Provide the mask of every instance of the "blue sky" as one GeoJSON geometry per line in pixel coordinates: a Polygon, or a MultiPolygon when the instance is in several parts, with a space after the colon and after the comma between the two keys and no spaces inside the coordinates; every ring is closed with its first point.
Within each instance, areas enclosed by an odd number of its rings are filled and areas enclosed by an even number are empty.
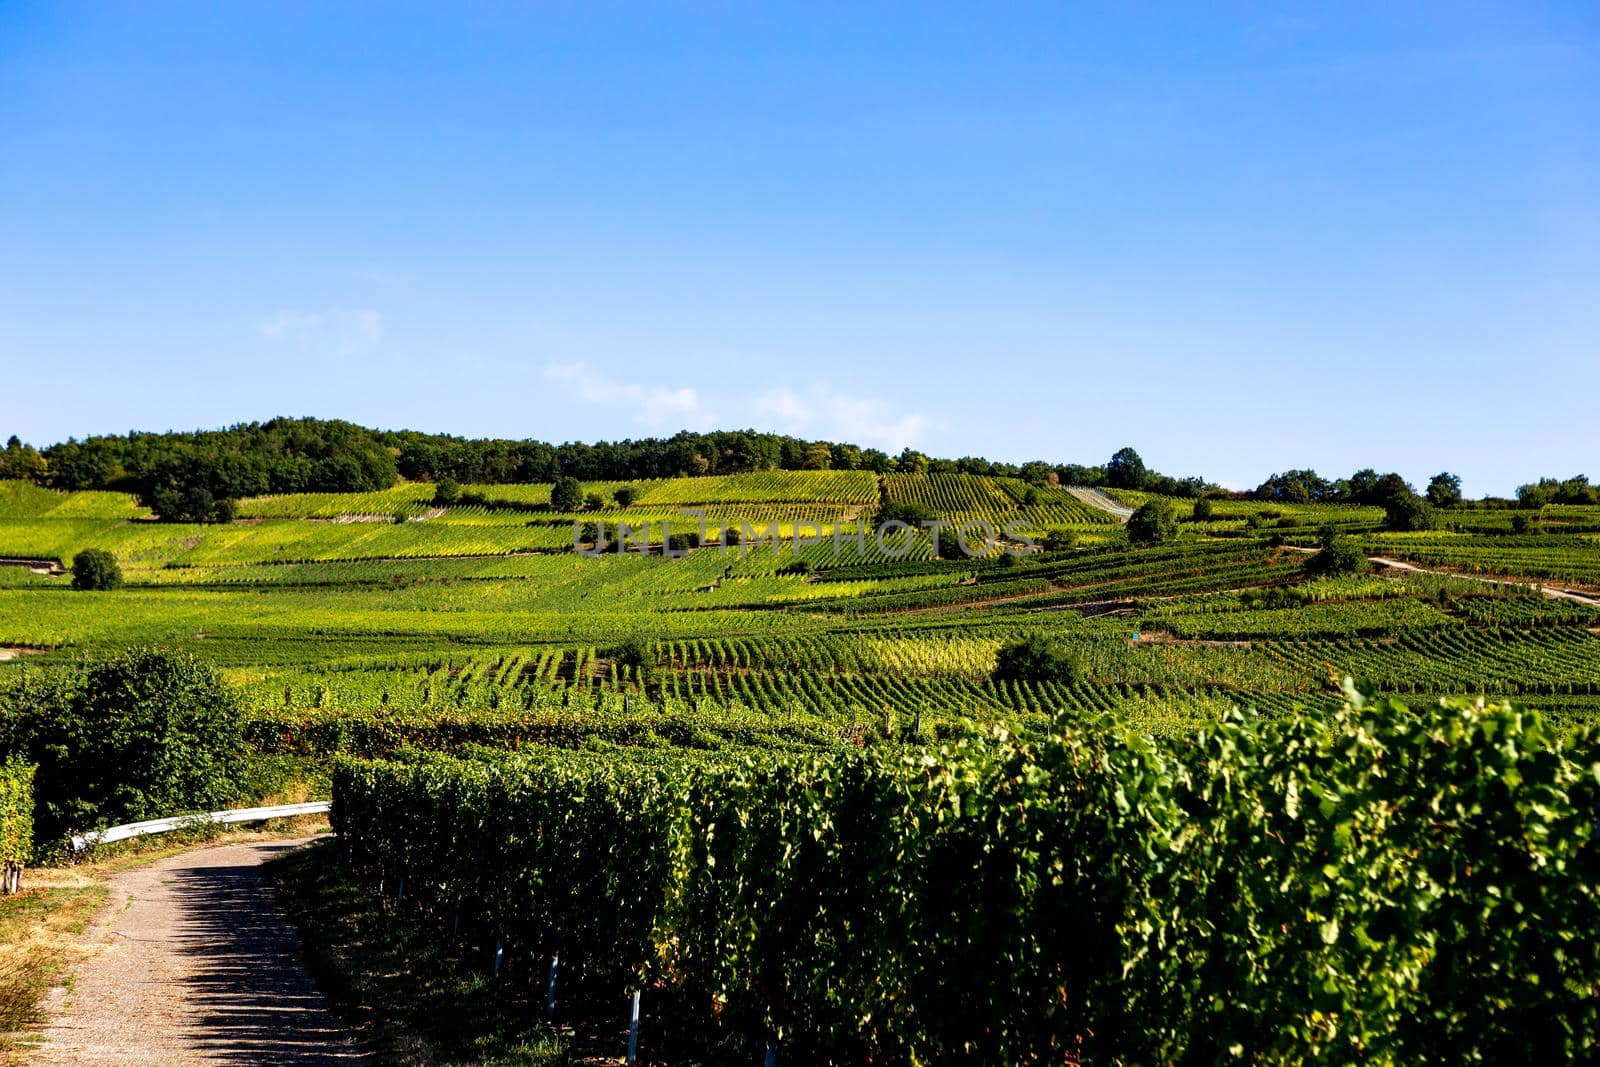
{"type": "Polygon", "coordinates": [[[745,425],[935,454],[1093,462],[1132,442],[1154,468],[1250,486],[1275,469],[1308,464],[1334,476],[1371,464],[1422,481],[1443,467],[1460,472],[1470,493],[1505,492],[1532,475],[1600,472],[1600,12],[1593,4],[718,4],[0,3],[0,432],[41,443],[95,432],[211,426],[281,414],[336,416],[380,426],[566,441],[745,425]]]}

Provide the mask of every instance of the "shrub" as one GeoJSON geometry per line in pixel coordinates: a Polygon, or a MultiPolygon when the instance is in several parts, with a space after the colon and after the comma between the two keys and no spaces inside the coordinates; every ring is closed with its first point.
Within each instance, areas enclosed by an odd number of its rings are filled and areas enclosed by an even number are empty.
{"type": "Polygon", "coordinates": [[[700,535],[696,532],[679,532],[669,534],[667,541],[667,548],[674,552],[681,552],[701,547],[700,535]]]}
{"type": "Polygon", "coordinates": [[[1042,542],[1042,547],[1045,552],[1063,552],[1070,551],[1076,548],[1078,541],[1078,536],[1073,530],[1051,530],[1047,532],[1042,542]]]}
{"type": "Polygon", "coordinates": [[[1511,523],[1512,533],[1520,535],[1542,534],[1543,529],[1539,513],[1519,513],[1512,516],[1511,523]]]}
{"type": "Polygon", "coordinates": [[[462,495],[462,489],[459,483],[453,478],[446,476],[440,478],[436,485],[432,501],[434,506],[445,507],[453,506],[460,502],[462,495]]]}
{"type": "Polygon", "coordinates": [[[1001,647],[998,651],[992,677],[995,681],[1064,682],[1085,680],[1088,673],[1087,663],[1081,654],[1040,634],[1034,634],[1001,647]]]}
{"type": "Polygon", "coordinates": [[[115,557],[108,551],[100,549],[85,549],[74,556],[72,568],[72,587],[79,590],[110,590],[118,588],[123,584],[123,576],[115,557]]]}
{"type": "Polygon", "coordinates": [[[1154,499],[1140,506],[1129,519],[1127,525],[1127,536],[1133,544],[1154,544],[1172,540],[1177,534],[1178,528],[1171,504],[1165,500],[1154,499]]]}
{"type": "Polygon", "coordinates": [[[652,646],[640,638],[630,637],[612,649],[611,654],[614,663],[621,667],[631,668],[635,679],[642,685],[654,680],[656,669],[656,656],[652,646]]]}
{"type": "Polygon", "coordinates": [[[51,844],[65,834],[126,822],[222,807],[238,798],[244,782],[244,715],[235,696],[210,667],[185,654],[139,648],[73,673],[41,680],[31,674],[5,693],[0,709],[0,754],[19,757],[39,766],[35,783],[36,838],[51,844]]]}
{"type": "Polygon", "coordinates": [[[598,492],[592,492],[585,495],[583,502],[584,510],[592,511],[601,510],[605,505],[604,499],[598,492]]]}
{"type": "Polygon", "coordinates": [[[1325,531],[1321,549],[1307,562],[1306,569],[1312,573],[1331,576],[1367,573],[1370,568],[1370,563],[1356,542],[1347,536],[1331,531],[1325,531]]]}
{"type": "Polygon", "coordinates": [[[1193,522],[1206,522],[1212,520],[1214,513],[1213,501],[1207,497],[1196,500],[1193,506],[1191,518],[1193,522]]]}
{"type": "Polygon", "coordinates": [[[613,494],[613,498],[617,506],[621,508],[629,508],[637,497],[638,490],[630,486],[624,486],[616,489],[613,494]]]}
{"type": "Polygon", "coordinates": [[[581,484],[574,478],[565,476],[556,479],[552,487],[551,498],[551,509],[560,512],[575,512],[582,507],[584,495],[581,484]]]}
{"type": "Polygon", "coordinates": [[[1397,495],[1385,505],[1385,525],[1388,530],[1400,532],[1411,532],[1432,530],[1437,522],[1434,508],[1428,502],[1415,494],[1407,492],[1397,495]]]}

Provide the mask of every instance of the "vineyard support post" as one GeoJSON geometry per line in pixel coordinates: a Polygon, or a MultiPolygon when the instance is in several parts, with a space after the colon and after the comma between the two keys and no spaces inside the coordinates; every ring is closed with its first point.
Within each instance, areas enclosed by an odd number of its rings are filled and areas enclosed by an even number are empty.
{"type": "Polygon", "coordinates": [[[548,975],[546,1006],[546,1018],[553,1020],[555,1012],[557,985],[557,978],[559,962],[559,954],[555,954],[551,958],[548,975]]]}
{"type": "Polygon", "coordinates": [[[641,991],[636,989],[632,995],[626,1063],[627,1067],[634,1067],[637,1059],[638,1033],[639,1027],[641,991]]]}
{"type": "Polygon", "coordinates": [[[500,973],[503,959],[503,940],[497,936],[495,944],[492,972],[493,977],[498,977],[500,973]]]}

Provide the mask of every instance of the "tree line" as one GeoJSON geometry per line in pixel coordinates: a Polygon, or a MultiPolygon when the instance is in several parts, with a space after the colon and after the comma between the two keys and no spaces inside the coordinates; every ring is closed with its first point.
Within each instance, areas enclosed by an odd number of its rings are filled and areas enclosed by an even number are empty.
{"type": "Polygon", "coordinates": [[[1191,498],[1213,487],[1199,477],[1175,478],[1149,470],[1133,448],[1122,448],[1103,465],[1054,464],[1039,460],[1016,465],[973,456],[945,460],[908,448],[895,455],[843,442],[815,441],[752,430],[678,433],[670,437],[553,444],[534,440],[474,439],[412,431],[378,431],[340,420],[277,418],[214,430],[93,436],[35,448],[12,436],[0,457],[0,478],[19,478],[66,490],[113,490],[134,492],[165,521],[229,521],[234,500],[250,496],[306,492],[366,492],[390,488],[398,478],[443,483],[541,483],[562,480],[607,481],[737,473],[767,470],[860,470],[878,473],[953,473],[1022,478],[1035,485],[1067,484],[1136,489],[1191,498]]]}

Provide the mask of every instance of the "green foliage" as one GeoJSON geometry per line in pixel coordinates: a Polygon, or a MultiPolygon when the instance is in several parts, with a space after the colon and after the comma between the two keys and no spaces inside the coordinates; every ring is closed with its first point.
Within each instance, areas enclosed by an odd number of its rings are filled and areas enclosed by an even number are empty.
{"type": "Polygon", "coordinates": [[[1593,745],[1564,749],[1533,712],[1460,699],[1411,708],[1352,689],[1344,707],[1283,717],[1231,713],[1192,737],[1156,739],[1115,718],[1061,719],[1035,740],[975,736],[926,753],[767,758],[552,754],[474,762],[342,763],[335,773],[334,824],[366,878],[406,876],[409,895],[439,915],[465,913],[503,937],[515,956],[536,960],[552,953],[615,986],[663,981],[689,1026],[716,1028],[754,1050],[776,1038],[797,1062],[1096,1062],[1519,1063],[1591,1061],[1600,1038],[1599,857],[1591,845],[1600,795],[1593,745]]]}
{"type": "Polygon", "coordinates": [[[1194,502],[1191,515],[1192,522],[1208,522],[1212,520],[1214,513],[1214,505],[1212,500],[1208,498],[1200,498],[1194,502]]]}
{"type": "Polygon", "coordinates": [[[1031,634],[1024,638],[1002,646],[997,652],[993,677],[995,681],[1058,682],[1073,682],[1085,680],[1088,674],[1087,664],[1082,655],[1070,648],[1041,634],[1031,634]]]}
{"type": "Polygon", "coordinates": [[[108,551],[100,549],[87,549],[77,553],[73,559],[72,569],[73,573],[72,584],[75,590],[112,590],[123,586],[123,575],[115,557],[108,551]]]}
{"type": "Polygon", "coordinates": [[[12,756],[0,763],[0,894],[15,890],[15,872],[30,859],[33,848],[34,801],[33,794],[34,765],[12,756]]]}
{"type": "Polygon", "coordinates": [[[613,498],[617,506],[621,508],[628,508],[633,504],[638,495],[638,490],[631,486],[622,486],[613,491],[613,498]]]}
{"type": "Polygon", "coordinates": [[[654,680],[656,669],[656,657],[654,649],[648,642],[636,637],[630,637],[612,650],[611,659],[620,667],[628,668],[635,679],[642,684],[646,684],[654,680]]]}
{"type": "Polygon", "coordinates": [[[577,512],[583,505],[584,499],[582,486],[577,479],[570,477],[556,478],[551,490],[550,501],[552,509],[559,512],[577,512]]]}
{"type": "Polygon", "coordinates": [[[1394,496],[1385,506],[1385,525],[1388,530],[1399,532],[1412,532],[1432,530],[1437,522],[1433,506],[1415,494],[1408,491],[1394,496]]]}
{"type": "Polygon", "coordinates": [[[462,489],[460,483],[448,476],[442,476],[436,484],[432,500],[433,505],[439,507],[447,507],[452,506],[460,502],[462,498],[462,489]]]}
{"type": "Polygon", "coordinates": [[[1426,500],[1435,507],[1452,507],[1459,506],[1462,500],[1461,480],[1459,476],[1448,472],[1441,472],[1431,479],[1426,491],[1426,500]]]}
{"type": "Polygon", "coordinates": [[[0,695],[0,755],[24,759],[39,766],[34,785],[37,840],[48,845],[67,833],[143,819],[219,808],[238,798],[243,777],[244,716],[235,695],[211,669],[185,654],[138,648],[79,670],[42,677],[31,673],[0,695]]]}
{"type": "Polygon", "coordinates": [[[1136,451],[1130,447],[1124,447],[1116,452],[1107,463],[1105,467],[1105,483],[1112,488],[1136,490],[1144,488],[1147,478],[1147,469],[1142,459],[1136,451]]]}
{"type": "Polygon", "coordinates": [[[1066,552],[1075,549],[1078,543],[1078,536],[1074,531],[1063,529],[1054,529],[1047,532],[1041,542],[1041,548],[1046,552],[1066,552]]]}
{"type": "Polygon", "coordinates": [[[1156,544],[1172,540],[1179,532],[1172,505],[1164,499],[1156,498],[1147,501],[1139,507],[1129,519],[1127,525],[1127,535],[1130,542],[1136,544],[1156,544]]]}
{"type": "Polygon", "coordinates": [[[1323,532],[1320,550],[1306,562],[1307,572],[1327,576],[1345,576],[1365,573],[1370,570],[1369,560],[1354,539],[1329,528],[1323,532]]]}

